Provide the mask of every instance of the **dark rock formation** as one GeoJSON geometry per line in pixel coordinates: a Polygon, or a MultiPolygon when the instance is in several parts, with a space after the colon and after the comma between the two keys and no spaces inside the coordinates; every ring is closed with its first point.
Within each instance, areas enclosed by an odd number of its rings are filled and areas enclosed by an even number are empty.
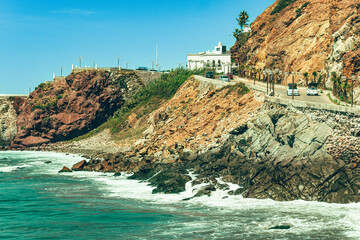
{"type": "Polygon", "coordinates": [[[241,126],[233,132],[235,135],[228,140],[226,144],[219,149],[207,152],[191,163],[199,178],[206,178],[210,176],[220,177],[230,175],[229,180],[243,187],[243,196],[253,198],[269,198],[282,201],[299,199],[343,203],[360,201],[360,172],[357,165],[351,164],[347,159],[333,158],[328,152],[326,143],[332,132],[331,128],[325,124],[310,121],[308,117],[300,113],[289,112],[285,109],[273,108],[264,111],[252,121],[247,123],[247,127],[241,126]]]}

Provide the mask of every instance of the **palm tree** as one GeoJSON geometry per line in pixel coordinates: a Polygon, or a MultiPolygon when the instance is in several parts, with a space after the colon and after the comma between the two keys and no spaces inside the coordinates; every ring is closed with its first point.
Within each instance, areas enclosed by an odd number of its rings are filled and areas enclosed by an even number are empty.
{"type": "Polygon", "coordinates": [[[246,35],[244,37],[244,28],[249,26],[249,16],[247,12],[246,11],[242,11],[239,15],[239,18],[236,18],[237,21],[239,26],[240,26],[240,29],[236,28],[234,32],[233,31],[233,36],[235,37],[237,41],[241,43],[241,47],[247,40],[246,35]]]}
{"type": "Polygon", "coordinates": [[[312,82],[316,82],[317,72],[315,70],[312,74],[314,78],[314,81],[312,82]]]}
{"type": "Polygon", "coordinates": [[[247,12],[246,11],[242,11],[239,15],[239,16],[238,20],[237,18],[238,24],[240,26],[241,34],[244,30],[244,28],[249,26],[249,16],[247,12]]]}
{"type": "Polygon", "coordinates": [[[304,72],[306,73],[303,73],[303,75],[305,78],[306,82],[306,86],[308,86],[308,72],[304,72]]]}
{"type": "Polygon", "coordinates": [[[236,41],[240,41],[240,37],[242,32],[240,31],[242,30],[236,29],[235,30],[233,33],[233,35],[236,39],[236,41]]]}

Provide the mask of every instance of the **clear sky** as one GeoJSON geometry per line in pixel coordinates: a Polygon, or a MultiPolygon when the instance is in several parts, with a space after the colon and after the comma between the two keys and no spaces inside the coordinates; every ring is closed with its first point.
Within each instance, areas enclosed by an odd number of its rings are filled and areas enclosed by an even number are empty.
{"type": "Polygon", "coordinates": [[[116,57],[120,57],[120,63],[124,68],[127,62],[130,69],[145,66],[151,68],[151,61],[155,59],[155,47],[158,40],[159,64],[162,70],[176,68],[180,62],[185,66],[187,54],[210,50],[220,41],[229,48],[235,43],[232,33],[237,24],[235,19],[243,9],[249,13],[251,22],[276,0],[185,0],[181,1],[145,0],[130,1],[112,0],[0,0],[0,94],[21,94],[28,93],[29,87],[33,88],[42,82],[52,80],[52,74],[60,75],[60,65],[63,69],[65,75],[70,73],[72,64],[78,64],[78,57],[83,57],[83,65],[93,65],[94,60],[101,67],[118,65],[116,57]]]}

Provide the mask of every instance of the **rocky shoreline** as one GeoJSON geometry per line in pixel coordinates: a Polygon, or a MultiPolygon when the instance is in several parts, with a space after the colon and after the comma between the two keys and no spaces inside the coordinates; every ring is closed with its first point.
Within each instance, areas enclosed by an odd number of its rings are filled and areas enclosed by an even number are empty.
{"type": "Polygon", "coordinates": [[[76,164],[72,167],[72,171],[89,171],[112,172],[116,175],[122,172],[134,173],[131,178],[147,182],[154,187],[153,193],[178,193],[184,191],[186,182],[192,181],[192,185],[203,184],[199,191],[194,193],[194,197],[205,195],[209,196],[217,189],[228,190],[226,182],[238,184],[240,189],[233,191],[228,191],[229,195],[240,194],[244,197],[265,199],[269,198],[280,201],[287,201],[300,199],[310,201],[320,201],[334,203],[360,202],[360,164],[359,157],[360,141],[357,132],[348,129],[358,129],[359,119],[344,114],[330,113],[325,111],[297,109],[274,104],[266,103],[256,117],[232,130],[224,144],[204,152],[196,152],[179,146],[173,151],[172,161],[162,161],[157,154],[149,155],[145,154],[139,149],[116,153],[97,153],[84,156],[89,159],[76,164]],[[190,170],[197,178],[192,180],[189,175],[190,170]],[[220,183],[217,179],[221,179],[225,183],[220,183]]]}

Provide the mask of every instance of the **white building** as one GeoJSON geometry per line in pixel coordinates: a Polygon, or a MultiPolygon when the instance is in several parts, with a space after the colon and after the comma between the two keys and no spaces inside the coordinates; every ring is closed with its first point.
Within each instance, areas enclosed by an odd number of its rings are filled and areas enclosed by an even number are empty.
{"type": "Polygon", "coordinates": [[[187,57],[187,66],[189,70],[201,69],[206,68],[213,69],[217,72],[219,73],[223,72],[224,74],[231,73],[233,67],[231,61],[231,53],[227,53],[225,45],[224,47],[220,41],[219,44],[215,47],[213,51],[201,52],[197,54],[188,54],[187,57]]]}

